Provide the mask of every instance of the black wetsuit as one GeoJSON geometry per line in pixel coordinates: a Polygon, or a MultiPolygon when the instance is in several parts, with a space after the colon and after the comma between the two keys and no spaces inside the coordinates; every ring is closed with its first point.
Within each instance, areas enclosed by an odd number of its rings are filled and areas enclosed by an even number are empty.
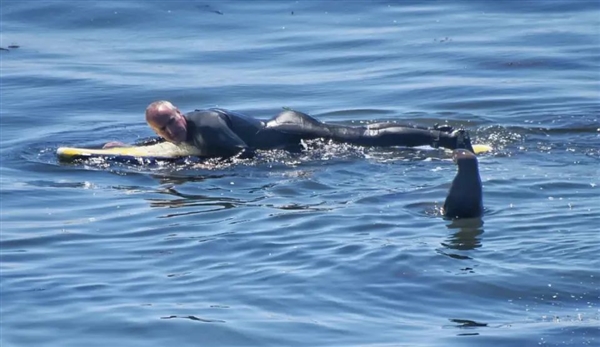
{"type": "Polygon", "coordinates": [[[457,138],[446,131],[408,127],[390,123],[378,123],[365,126],[348,126],[324,123],[298,111],[285,110],[272,119],[265,121],[227,110],[214,108],[206,110],[197,110],[184,115],[187,121],[188,129],[187,142],[201,150],[203,157],[229,157],[241,154],[251,155],[255,149],[282,149],[295,150],[299,149],[301,140],[322,138],[340,142],[364,146],[416,146],[427,145],[452,149],[457,148],[457,138]]]}

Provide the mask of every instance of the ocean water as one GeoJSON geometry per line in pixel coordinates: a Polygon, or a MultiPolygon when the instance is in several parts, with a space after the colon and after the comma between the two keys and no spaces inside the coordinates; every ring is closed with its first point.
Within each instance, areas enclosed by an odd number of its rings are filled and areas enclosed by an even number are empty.
{"type": "Polygon", "coordinates": [[[0,1],[0,187],[0,346],[22,346],[599,346],[600,334],[600,2],[591,1],[77,1],[0,1]],[[162,163],[149,166],[103,162],[60,163],[54,153],[59,146],[99,146],[109,141],[133,142],[153,135],[142,119],[145,106],[157,99],[168,99],[185,111],[218,106],[269,119],[284,107],[299,109],[325,121],[357,124],[374,121],[394,121],[425,125],[445,122],[468,129],[475,143],[491,144],[495,151],[479,156],[486,212],[481,220],[447,222],[438,213],[456,169],[445,151],[425,148],[364,148],[316,142],[304,153],[263,152],[256,159],[229,163],[162,163]]]}

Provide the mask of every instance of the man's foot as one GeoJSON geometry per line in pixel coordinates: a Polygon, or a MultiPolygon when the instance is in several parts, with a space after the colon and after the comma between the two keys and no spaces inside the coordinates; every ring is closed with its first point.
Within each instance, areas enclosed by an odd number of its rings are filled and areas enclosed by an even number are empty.
{"type": "Polygon", "coordinates": [[[451,137],[455,138],[456,139],[455,146],[457,146],[453,149],[466,149],[473,153],[474,153],[474,150],[471,143],[470,137],[467,131],[463,129],[459,129],[457,130],[456,130],[451,133],[451,137]]]}

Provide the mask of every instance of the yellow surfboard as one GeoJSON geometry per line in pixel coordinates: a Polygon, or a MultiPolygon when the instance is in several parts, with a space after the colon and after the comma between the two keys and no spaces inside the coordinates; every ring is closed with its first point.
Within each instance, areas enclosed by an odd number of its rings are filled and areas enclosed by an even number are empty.
{"type": "MultiPolygon", "coordinates": [[[[162,160],[175,159],[190,156],[201,156],[200,150],[193,146],[185,144],[176,145],[168,142],[163,142],[150,145],[143,146],[121,147],[117,147],[105,149],[94,149],[71,147],[59,147],[57,150],[57,156],[62,160],[88,159],[93,158],[112,158],[116,159],[141,158],[146,158],[162,160]]],[[[491,146],[483,144],[475,144],[473,147],[475,154],[479,154],[488,152],[492,150],[491,146]]]]}
{"type": "Polygon", "coordinates": [[[142,146],[120,147],[116,147],[104,149],[95,149],[71,147],[59,147],[57,150],[57,155],[60,159],[65,160],[85,159],[94,158],[141,158],[164,159],[173,159],[190,156],[200,155],[200,151],[196,147],[185,144],[177,145],[167,142],[163,142],[150,145],[142,146]]]}
{"type": "Polygon", "coordinates": [[[489,152],[493,150],[493,149],[491,146],[483,144],[475,144],[474,143],[473,148],[475,154],[479,154],[489,152]]]}

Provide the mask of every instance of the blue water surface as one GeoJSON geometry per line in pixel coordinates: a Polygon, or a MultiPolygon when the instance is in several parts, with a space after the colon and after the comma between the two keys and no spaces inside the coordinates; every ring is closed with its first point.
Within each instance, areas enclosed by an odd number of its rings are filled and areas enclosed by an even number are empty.
{"type": "Polygon", "coordinates": [[[1,0],[0,5],[0,138],[1,229],[0,238],[0,346],[599,346],[600,338],[600,2],[596,1],[325,1],[75,1],[1,0]],[[468,129],[475,143],[491,144],[495,150],[479,157],[486,213],[482,220],[450,222],[441,218],[439,210],[456,169],[446,151],[426,148],[365,148],[316,142],[304,153],[264,152],[254,159],[231,163],[205,162],[158,163],[150,166],[96,161],[67,163],[56,160],[58,146],[99,146],[108,141],[134,142],[153,135],[142,119],[145,107],[155,99],[168,99],[184,111],[217,106],[268,119],[289,106],[328,122],[355,123],[393,121],[429,126],[445,122],[468,129]]]}

